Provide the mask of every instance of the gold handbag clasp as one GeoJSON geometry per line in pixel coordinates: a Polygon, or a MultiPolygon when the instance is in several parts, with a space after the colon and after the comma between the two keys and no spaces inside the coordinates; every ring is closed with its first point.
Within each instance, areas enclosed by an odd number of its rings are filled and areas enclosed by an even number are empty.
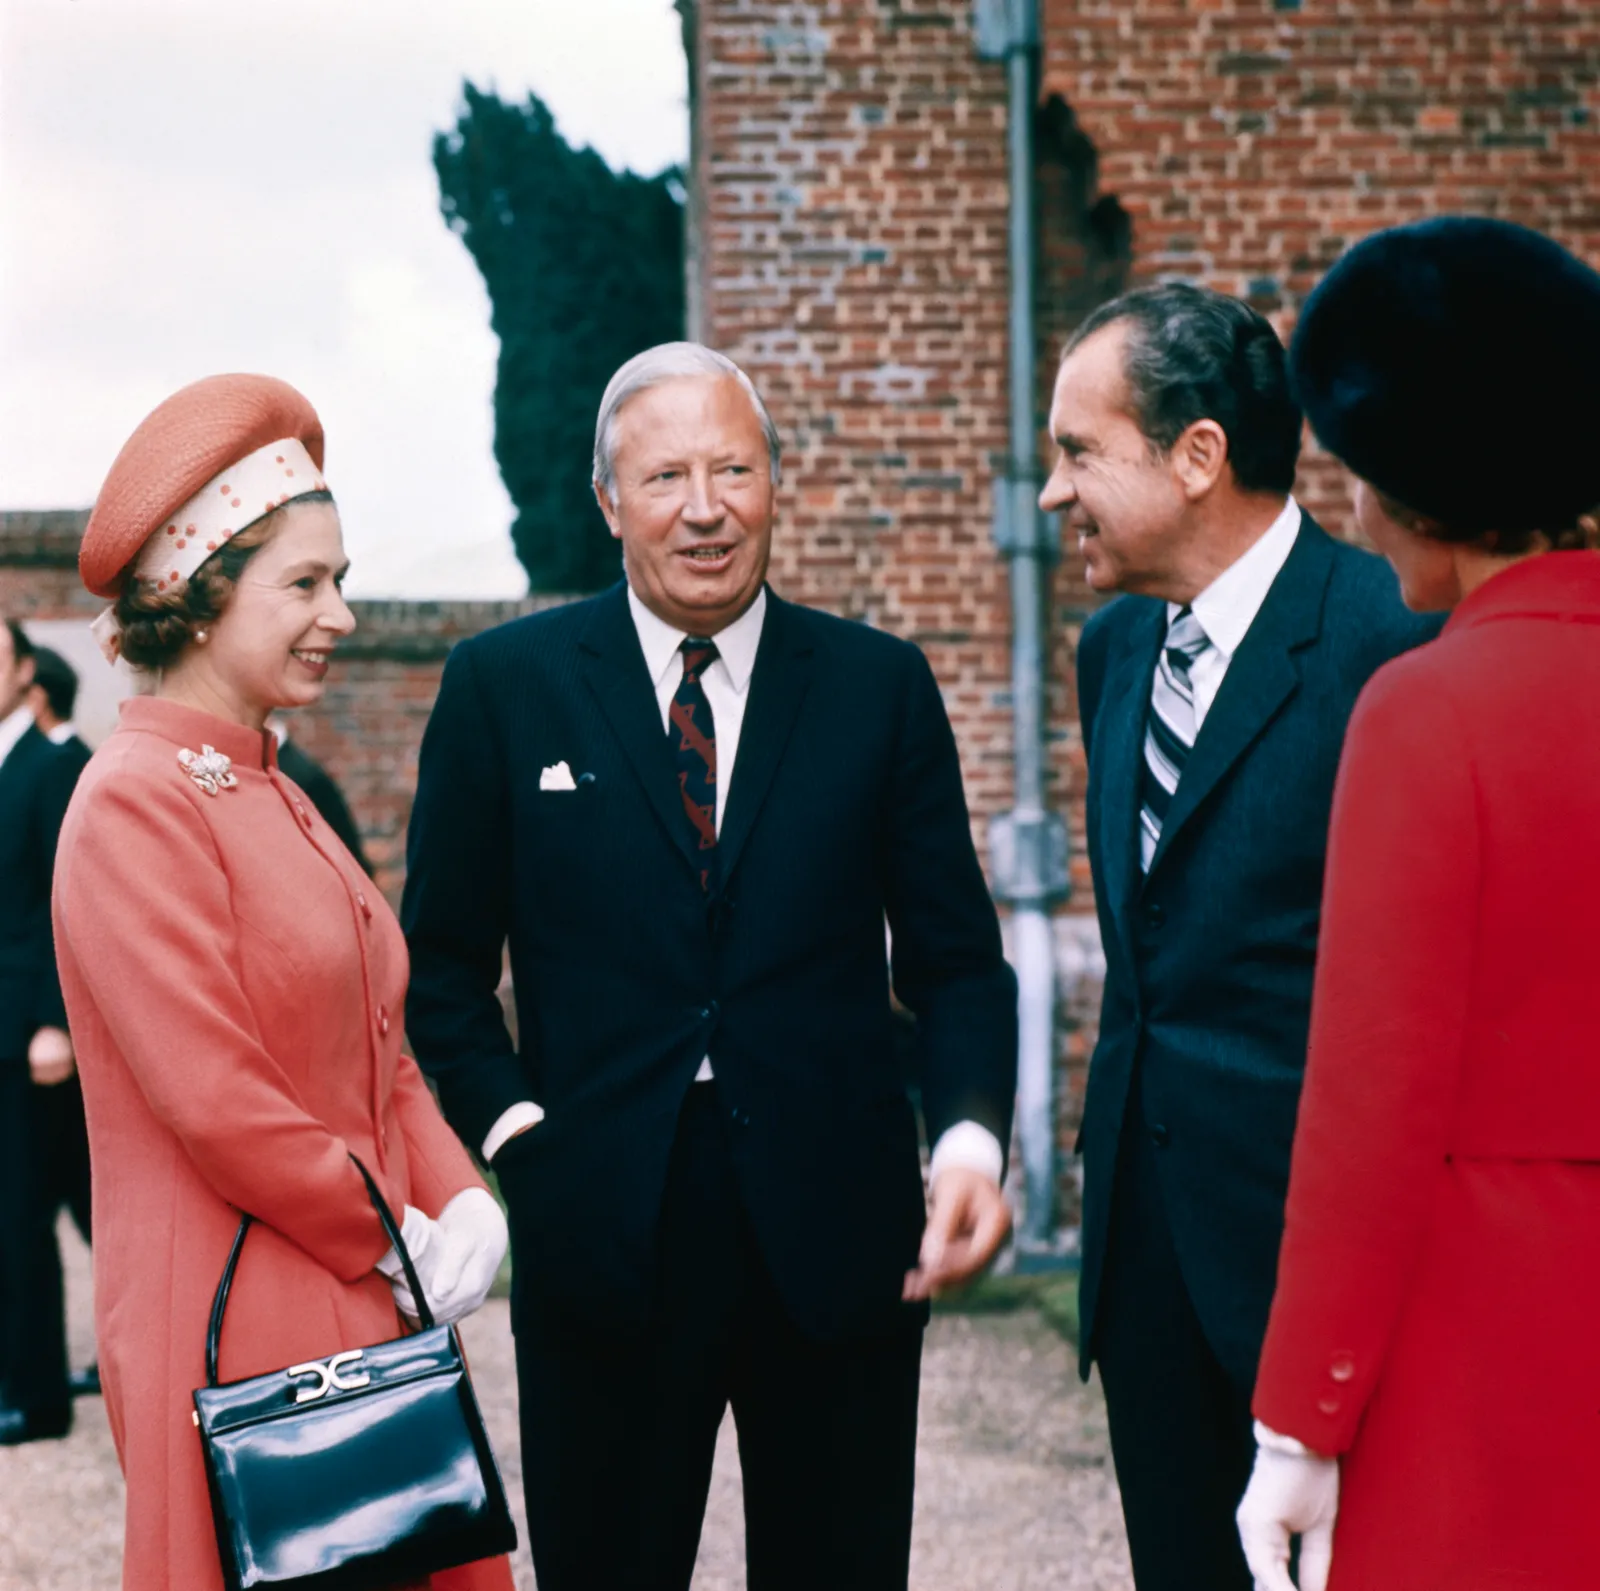
{"type": "Polygon", "coordinates": [[[349,1376],[341,1374],[345,1367],[363,1359],[363,1350],[351,1350],[332,1356],[328,1361],[313,1361],[290,1367],[285,1374],[292,1381],[313,1375],[318,1379],[315,1386],[298,1388],[295,1395],[295,1403],[302,1404],[320,1399],[333,1390],[357,1390],[368,1385],[371,1379],[365,1371],[349,1376]]]}

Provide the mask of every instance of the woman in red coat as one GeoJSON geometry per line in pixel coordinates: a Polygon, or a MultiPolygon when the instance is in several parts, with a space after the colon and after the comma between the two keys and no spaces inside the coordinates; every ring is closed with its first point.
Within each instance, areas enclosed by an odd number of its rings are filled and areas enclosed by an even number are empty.
{"type": "MultiPolygon", "coordinates": [[[[242,1379],[402,1335],[401,1308],[415,1308],[351,1154],[368,1167],[397,1213],[434,1313],[451,1320],[480,1304],[505,1247],[505,1223],[400,1044],[407,965],[402,935],[387,906],[308,800],[277,768],[267,713],[317,701],[333,650],[355,623],[338,590],[345,566],[337,514],[321,475],[322,433],[313,410],[291,387],[260,377],[218,377],[185,389],[147,418],[114,463],[87,530],[79,563],[87,586],[116,600],[104,627],[107,647],[153,675],[154,692],[134,699],[82,778],[62,832],[54,897],[60,971],[83,1083],[93,1164],[97,1333],[105,1398],[127,1485],[125,1591],[220,1591],[222,1579],[191,1392],[203,1383],[207,1312],[243,1210],[258,1218],[242,1255],[221,1341],[221,1379],[242,1379]]],[[[433,1577],[435,1591],[510,1591],[509,1565],[499,1559],[433,1577]]]]}
{"type": "Polygon", "coordinates": [[[1600,277],[1543,237],[1496,222],[1449,219],[1379,233],[1345,256],[1307,303],[1290,355],[1298,392],[1320,440],[1353,469],[1361,528],[1394,565],[1413,609],[1454,609],[1440,640],[1384,667],[1369,684],[1350,723],[1335,802],[1307,1077],[1299,1117],[1279,1280],[1255,1392],[1259,1459],[1238,1518],[1257,1587],[1287,1591],[1290,1535],[1301,1535],[1300,1586],[1348,1591],[1570,1591],[1600,1582],[1592,1525],[1600,1481],[1600,1015],[1600,555],[1584,549],[1600,493],[1600,277]]]}

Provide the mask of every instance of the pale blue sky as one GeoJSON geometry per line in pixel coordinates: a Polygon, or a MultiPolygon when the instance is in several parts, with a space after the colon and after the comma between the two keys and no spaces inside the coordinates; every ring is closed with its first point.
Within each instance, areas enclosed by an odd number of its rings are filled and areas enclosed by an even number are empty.
{"type": "Polygon", "coordinates": [[[677,14],[662,0],[0,0],[0,508],[87,506],[124,437],[152,406],[185,382],[219,370],[260,370],[290,379],[317,404],[328,434],[327,473],[344,512],[354,594],[372,596],[506,596],[524,589],[506,534],[511,512],[490,453],[495,344],[477,268],[439,218],[431,135],[452,122],[464,76],[519,100],[530,88],[548,101],[567,137],[644,173],[684,159],[687,143],[686,81],[677,14]]]}

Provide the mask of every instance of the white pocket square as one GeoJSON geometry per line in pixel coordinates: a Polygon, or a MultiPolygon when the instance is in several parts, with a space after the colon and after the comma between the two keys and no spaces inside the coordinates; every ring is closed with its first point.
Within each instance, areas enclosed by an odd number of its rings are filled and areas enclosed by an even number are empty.
{"type": "Polygon", "coordinates": [[[539,787],[541,791],[575,791],[576,785],[568,763],[563,760],[554,765],[542,768],[539,787]]]}

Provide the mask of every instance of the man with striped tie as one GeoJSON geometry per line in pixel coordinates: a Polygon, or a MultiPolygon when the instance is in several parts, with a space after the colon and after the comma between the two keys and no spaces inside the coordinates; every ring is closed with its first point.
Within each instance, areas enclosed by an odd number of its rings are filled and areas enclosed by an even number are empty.
{"type": "Polygon", "coordinates": [[[1138,1591],[1250,1591],[1233,1517],[1254,1455],[1249,1402],[1273,1287],[1308,1026],[1328,818],[1344,727],[1363,684],[1383,662],[1433,636],[1438,622],[1408,614],[1387,565],[1323,532],[1291,497],[1302,423],[1273,327],[1243,303],[1188,283],[1140,288],[1096,310],[1066,346],[1049,421],[1059,454],[1041,501],[1077,539],[1092,590],[1120,595],[1085,624],[1076,662],[1088,771],[1087,840],[1108,971],[1079,1144],[1085,1166],[1081,1371],[1099,1365],[1138,1591]]]}

